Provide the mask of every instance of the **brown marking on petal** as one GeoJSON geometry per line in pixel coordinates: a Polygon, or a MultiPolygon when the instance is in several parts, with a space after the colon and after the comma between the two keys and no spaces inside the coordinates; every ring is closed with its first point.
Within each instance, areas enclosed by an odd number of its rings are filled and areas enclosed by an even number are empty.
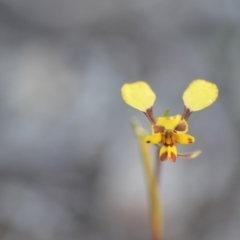
{"type": "Polygon", "coordinates": [[[193,143],[193,139],[192,138],[188,138],[188,143],[193,143]]]}
{"type": "Polygon", "coordinates": [[[147,143],[151,143],[151,141],[149,140],[147,141],[145,142],[147,143]]]}
{"type": "Polygon", "coordinates": [[[153,113],[153,108],[152,107],[148,109],[147,108],[146,112],[143,112],[147,117],[151,123],[151,124],[155,124],[156,120],[153,113]]]}
{"type": "Polygon", "coordinates": [[[169,144],[165,142],[165,143],[162,144],[166,147],[171,146],[169,147],[173,147],[174,143],[169,144]]]}
{"type": "Polygon", "coordinates": [[[163,161],[167,160],[167,159],[168,154],[166,150],[165,152],[163,152],[160,156],[160,160],[163,161]]]}
{"type": "Polygon", "coordinates": [[[175,162],[177,157],[172,151],[171,153],[171,161],[174,162],[175,162]]]}
{"type": "Polygon", "coordinates": [[[165,127],[160,125],[158,126],[159,125],[154,125],[153,128],[153,132],[156,133],[160,133],[164,132],[165,128],[165,127]]]}
{"type": "Polygon", "coordinates": [[[175,128],[176,131],[185,131],[187,127],[185,123],[183,122],[182,122],[178,124],[175,128]]]}
{"type": "Polygon", "coordinates": [[[190,109],[185,106],[184,109],[184,111],[182,115],[182,119],[185,119],[187,121],[191,114],[192,113],[190,109]]]}

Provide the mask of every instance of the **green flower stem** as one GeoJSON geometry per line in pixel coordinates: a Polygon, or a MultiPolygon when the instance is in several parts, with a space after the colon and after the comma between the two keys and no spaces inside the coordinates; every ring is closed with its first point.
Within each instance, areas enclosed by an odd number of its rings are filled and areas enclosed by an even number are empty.
{"type": "Polygon", "coordinates": [[[156,150],[156,154],[155,152],[156,156],[154,169],[155,175],[157,181],[158,183],[160,178],[161,172],[161,162],[159,158],[159,148],[160,150],[159,146],[156,150]]]}
{"type": "Polygon", "coordinates": [[[152,168],[152,162],[150,149],[149,145],[145,143],[144,138],[148,133],[141,126],[137,121],[132,121],[132,123],[131,124],[134,132],[137,137],[140,149],[142,159],[142,163],[144,168],[147,184],[149,194],[150,206],[150,215],[151,225],[152,239],[155,240],[161,240],[163,239],[162,226],[163,225],[162,218],[162,211],[158,189],[158,183],[156,177],[152,168]]]}

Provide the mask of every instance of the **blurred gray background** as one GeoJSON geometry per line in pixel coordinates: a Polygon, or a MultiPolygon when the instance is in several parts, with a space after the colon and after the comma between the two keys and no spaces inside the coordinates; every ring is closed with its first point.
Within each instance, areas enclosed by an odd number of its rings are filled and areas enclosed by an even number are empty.
{"type": "Polygon", "coordinates": [[[196,144],[188,146],[178,146],[181,152],[202,149],[203,153],[195,160],[178,160],[175,164],[168,162],[163,163],[161,184],[165,219],[165,240],[240,240],[240,161],[239,157],[240,121],[240,0],[202,0],[198,1],[184,0],[64,0],[0,0],[0,187],[0,240],[143,240],[150,239],[148,220],[148,198],[137,143],[129,124],[132,115],[138,117],[146,128],[151,129],[144,115],[124,104],[119,91],[123,83],[143,79],[147,80],[156,93],[155,115],[160,115],[169,106],[173,115],[183,111],[182,93],[194,78],[205,78],[218,84],[220,91],[219,99],[211,107],[191,115],[189,122],[189,133],[196,137],[196,144]]]}

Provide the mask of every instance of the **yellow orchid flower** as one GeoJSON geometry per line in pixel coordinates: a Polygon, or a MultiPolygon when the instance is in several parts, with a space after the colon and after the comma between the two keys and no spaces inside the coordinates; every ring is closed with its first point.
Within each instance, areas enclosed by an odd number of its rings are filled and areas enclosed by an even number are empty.
{"type": "Polygon", "coordinates": [[[162,116],[155,119],[153,112],[153,105],[156,98],[155,94],[149,85],[143,81],[139,81],[132,83],[128,83],[124,84],[121,90],[122,96],[126,104],[143,112],[152,124],[152,134],[145,137],[146,143],[160,145],[159,154],[159,159],[162,161],[169,159],[173,162],[175,162],[177,158],[196,158],[201,152],[200,150],[189,153],[182,154],[177,152],[176,144],[188,144],[196,142],[193,136],[187,134],[188,128],[187,120],[192,112],[201,110],[211,105],[218,97],[218,88],[214,83],[201,79],[196,79],[188,86],[183,95],[184,106],[184,111],[182,115],[168,116],[168,111],[162,116]]]}

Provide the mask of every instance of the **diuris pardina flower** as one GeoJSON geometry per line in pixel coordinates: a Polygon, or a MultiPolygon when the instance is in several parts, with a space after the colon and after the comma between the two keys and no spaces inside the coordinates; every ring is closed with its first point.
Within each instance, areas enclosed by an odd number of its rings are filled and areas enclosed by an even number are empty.
{"type": "Polygon", "coordinates": [[[217,99],[218,93],[218,89],[215,84],[202,79],[198,79],[193,81],[183,93],[184,111],[182,115],[168,116],[168,111],[162,116],[155,119],[153,112],[153,105],[156,99],[156,95],[148,84],[143,81],[139,81],[132,83],[128,83],[124,84],[121,90],[123,100],[130,106],[143,112],[149,120],[152,126],[152,134],[145,137],[145,142],[161,146],[160,147],[159,152],[159,158],[162,162],[168,159],[175,163],[177,157],[184,158],[193,158],[199,155],[202,151],[197,151],[190,153],[181,154],[177,152],[176,144],[187,144],[194,143],[195,139],[193,136],[186,134],[188,130],[188,125],[187,121],[191,113],[197,111],[201,110],[209,106],[217,99]]]}

